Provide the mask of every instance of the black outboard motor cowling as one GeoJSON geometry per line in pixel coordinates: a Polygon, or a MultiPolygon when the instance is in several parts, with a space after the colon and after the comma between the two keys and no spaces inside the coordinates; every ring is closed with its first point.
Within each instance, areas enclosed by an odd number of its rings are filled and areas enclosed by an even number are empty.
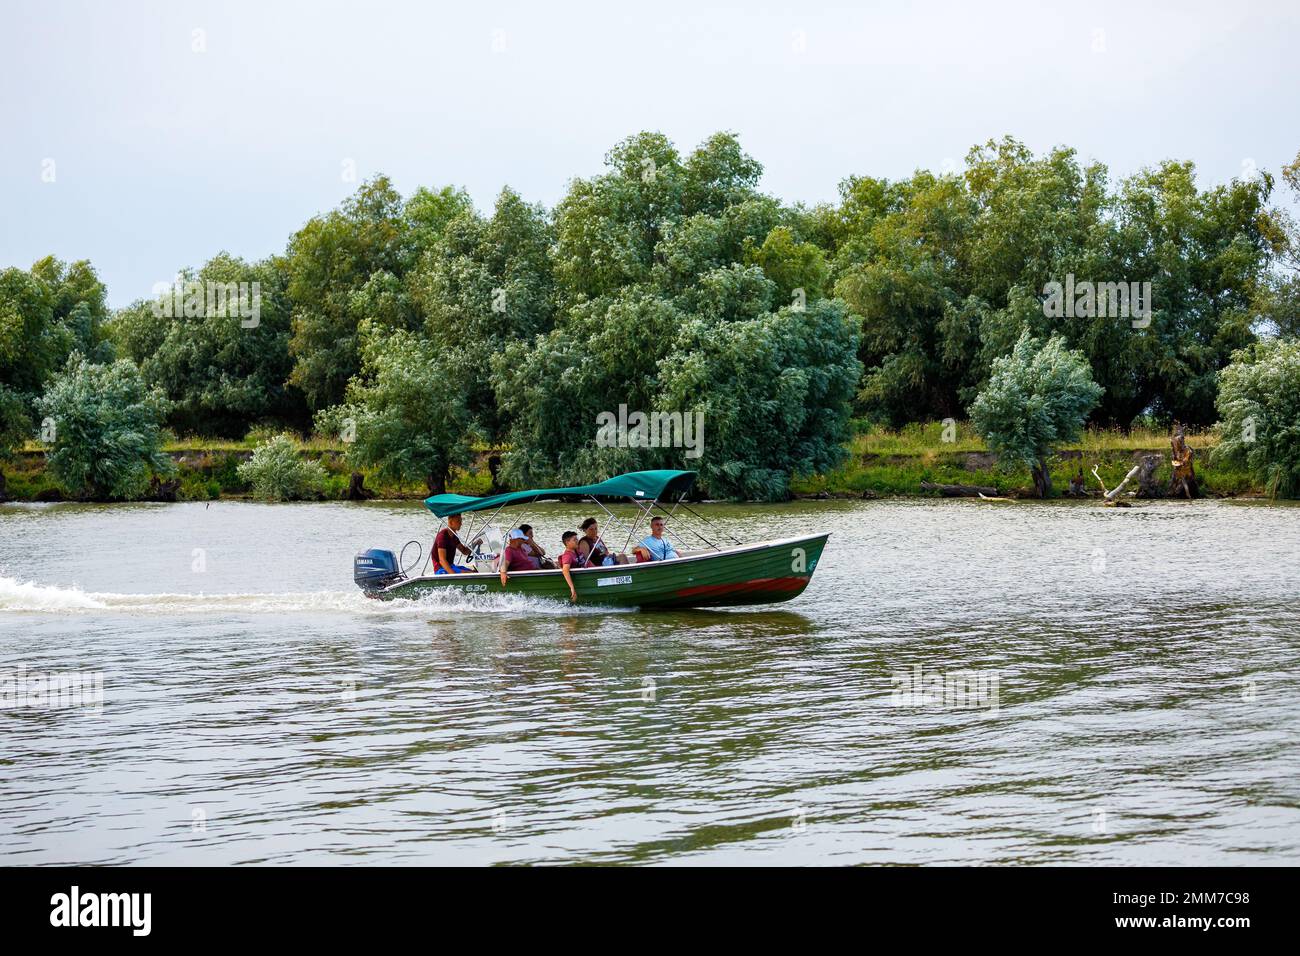
{"type": "Polygon", "coordinates": [[[354,557],[354,580],[358,586],[368,593],[379,591],[402,578],[396,555],[391,550],[377,549],[370,549],[354,557]]]}

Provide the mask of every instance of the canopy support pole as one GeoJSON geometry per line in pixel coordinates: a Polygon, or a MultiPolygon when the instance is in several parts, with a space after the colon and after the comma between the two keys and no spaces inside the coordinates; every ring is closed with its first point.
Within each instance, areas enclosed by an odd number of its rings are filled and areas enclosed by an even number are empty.
{"type": "MultiPolygon", "coordinates": [[[[696,529],[687,525],[690,532],[714,550],[721,550],[716,544],[696,529]]],[[[651,511],[656,505],[665,515],[665,533],[668,534],[667,525],[667,519],[672,518],[677,506],[675,504],[672,510],[667,509],[657,501],[651,504],[651,511]]],[[[686,548],[684,540],[679,535],[677,539],[684,551],[686,548]]]]}
{"type": "MultiPolygon", "coordinates": [[[[678,505],[681,505],[684,509],[698,519],[704,524],[708,526],[713,525],[707,519],[695,512],[688,506],[684,504],[685,493],[682,497],[674,507],[674,511],[678,505]]],[[[744,543],[728,532],[724,531],[722,533],[726,535],[735,545],[741,545],[744,543]]]]}
{"type": "Polygon", "coordinates": [[[624,554],[628,551],[631,541],[634,536],[639,525],[646,512],[642,510],[637,502],[633,501],[633,505],[638,509],[638,515],[637,520],[630,525],[628,536],[623,550],[624,554]]]}
{"type": "MultiPolygon", "coordinates": [[[[604,503],[593,497],[589,497],[589,500],[596,504],[609,518],[612,523],[620,527],[629,527],[629,544],[635,528],[630,527],[613,513],[604,503]]],[[[598,540],[604,545],[603,535],[598,534],[598,540]]],[[[628,547],[626,545],[621,553],[626,553],[628,547]]],[[[609,550],[607,544],[605,549],[609,550]]]]}
{"type": "Polygon", "coordinates": [[[476,536],[481,536],[503,508],[506,506],[503,504],[497,508],[494,512],[476,528],[473,528],[469,536],[472,542],[476,536]]]}
{"type": "MultiPolygon", "coordinates": [[[[650,502],[643,508],[639,502],[633,502],[642,513],[641,517],[653,515],[653,511],[656,506],[660,507],[660,510],[665,510],[657,499],[650,502]]],[[[685,542],[681,537],[674,535],[679,545],[685,550],[685,542]]],[[[696,532],[692,532],[696,534],[712,546],[713,545],[696,532]]],[[[640,525],[640,518],[638,518],[637,525],[640,525]]],[[[667,528],[665,526],[665,534],[668,534],[667,528]]],[[[630,535],[629,542],[630,544],[630,535]]]]}

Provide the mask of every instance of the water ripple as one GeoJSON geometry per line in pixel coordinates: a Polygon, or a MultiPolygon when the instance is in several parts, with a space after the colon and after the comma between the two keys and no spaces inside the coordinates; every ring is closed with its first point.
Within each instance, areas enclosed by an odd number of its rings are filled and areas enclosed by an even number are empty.
{"type": "MultiPolygon", "coordinates": [[[[0,859],[12,863],[565,863],[1297,863],[1300,851],[1300,509],[1214,502],[1150,504],[1127,512],[1069,505],[990,506],[967,502],[820,502],[773,508],[711,506],[708,516],[725,530],[786,536],[825,526],[835,532],[811,589],[795,603],[743,611],[619,613],[534,601],[454,598],[395,605],[365,600],[346,580],[353,551],[404,539],[425,519],[407,505],[0,507],[0,674],[99,673],[102,706],[0,710],[0,859]]],[[[532,518],[544,542],[585,515],[574,507],[542,506],[532,518]]]]}

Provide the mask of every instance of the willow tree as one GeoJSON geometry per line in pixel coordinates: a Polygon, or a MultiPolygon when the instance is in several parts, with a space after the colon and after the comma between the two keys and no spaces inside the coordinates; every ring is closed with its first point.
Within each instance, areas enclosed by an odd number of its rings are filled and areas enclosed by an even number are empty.
{"type": "Polygon", "coordinates": [[[1214,452],[1215,457],[1244,462],[1258,481],[1275,497],[1300,497],[1300,339],[1274,339],[1235,353],[1232,363],[1221,372],[1217,404],[1221,418],[1219,426],[1222,437],[1214,452]]]}
{"type": "Polygon", "coordinates": [[[47,455],[47,470],[64,489],[77,497],[97,499],[133,499],[144,494],[154,473],[169,474],[175,466],[162,450],[162,427],[169,403],[158,389],[148,387],[133,363],[123,358],[111,364],[95,364],[74,352],[63,371],[54,376],[43,397],[36,403],[38,412],[51,422],[54,441],[47,455]]]}
{"type": "Polygon", "coordinates": [[[463,362],[479,362],[479,374],[469,379],[466,398],[476,424],[490,442],[500,441],[505,426],[499,413],[501,378],[488,374],[487,360],[515,341],[531,341],[534,336],[550,331],[554,323],[554,285],[548,252],[555,236],[545,209],[525,202],[515,191],[506,188],[499,194],[492,217],[484,218],[468,207],[446,222],[441,235],[428,247],[410,278],[411,294],[423,316],[423,331],[429,339],[443,349],[460,355],[463,362]]]}
{"type": "Polygon", "coordinates": [[[747,320],[717,323],[697,319],[683,328],[663,366],[664,403],[668,408],[698,415],[699,460],[680,458],[681,466],[699,470],[709,495],[741,499],[778,500],[788,498],[790,477],[826,473],[842,463],[850,434],[849,417],[862,366],[857,358],[860,318],[850,315],[843,301],[823,299],[804,310],[791,306],[747,320]]]}
{"type": "Polygon", "coordinates": [[[472,205],[462,191],[446,189],[437,192],[421,189],[405,202],[386,176],[379,176],[362,184],[338,209],[312,219],[291,238],[282,264],[287,276],[287,294],[292,310],[292,336],[289,347],[294,363],[290,382],[301,390],[312,411],[340,402],[352,376],[361,366],[360,324],[366,318],[391,327],[413,329],[419,326],[419,315],[408,288],[408,279],[425,250],[436,241],[449,222],[472,205]]]}
{"type": "Polygon", "coordinates": [[[1052,490],[1048,461],[1054,445],[1077,440],[1088,415],[1101,398],[1104,389],[1094,382],[1087,359],[1079,352],[1067,349],[1063,339],[1053,336],[1044,343],[1023,331],[1010,354],[995,360],[989,381],[969,410],[974,427],[1004,463],[1021,463],[1030,467],[1037,496],[1047,498],[1052,490]]]}
{"type": "MultiPolygon", "coordinates": [[[[35,434],[34,405],[51,378],[75,350],[100,362],[112,356],[112,345],[105,339],[103,325],[107,316],[106,289],[87,260],[68,263],[46,256],[26,271],[15,268],[0,269],[0,463],[6,462],[35,434]]],[[[0,500],[5,496],[5,477],[0,471],[0,500]]]]}
{"type": "Polygon", "coordinates": [[[316,425],[320,432],[340,436],[348,446],[348,461],[355,467],[373,468],[380,477],[397,482],[422,482],[431,495],[444,492],[451,468],[469,463],[474,435],[465,396],[470,372],[460,355],[440,348],[416,333],[399,330],[387,334],[366,322],[359,329],[362,346],[362,371],[348,385],[345,402],[317,414],[316,425]]]}
{"type": "Polygon", "coordinates": [[[273,259],[251,264],[222,252],[196,272],[185,271],[181,283],[202,283],[199,290],[230,290],[229,299],[199,292],[199,303],[181,304],[186,285],[171,288],[157,300],[138,302],[116,314],[110,325],[120,354],[137,362],[148,384],[159,387],[170,401],[169,423],[178,433],[242,438],[253,424],[305,425],[310,420],[301,391],[287,383],[294,362],[289,354],[290,314],[281,262],[273,259]]]}

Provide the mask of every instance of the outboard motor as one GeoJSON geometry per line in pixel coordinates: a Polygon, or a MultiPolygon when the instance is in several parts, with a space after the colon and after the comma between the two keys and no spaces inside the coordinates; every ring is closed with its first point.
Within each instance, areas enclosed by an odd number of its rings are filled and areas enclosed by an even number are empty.
{"type": "Polygon", "coordinates": [[[368,594],[378,591],[397,581],[401,580],[403,576],[399,568],[396,555],[391,550],[371,549],[355,556],[354,561],[354,579],[357,585],[368,594]]]}

